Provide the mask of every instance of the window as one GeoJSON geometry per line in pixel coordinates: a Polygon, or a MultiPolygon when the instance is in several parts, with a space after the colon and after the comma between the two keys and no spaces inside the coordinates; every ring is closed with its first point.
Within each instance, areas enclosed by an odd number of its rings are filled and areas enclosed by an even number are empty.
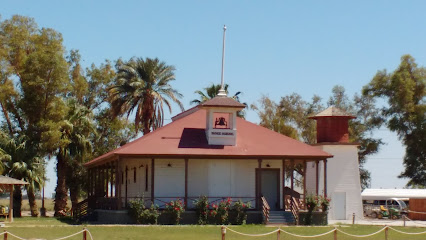
{"type": "Polygon", "coordinates": [[[133,178],[135,184],[136,182],[136,166],[134,169],[134,175],[133,178]]]}

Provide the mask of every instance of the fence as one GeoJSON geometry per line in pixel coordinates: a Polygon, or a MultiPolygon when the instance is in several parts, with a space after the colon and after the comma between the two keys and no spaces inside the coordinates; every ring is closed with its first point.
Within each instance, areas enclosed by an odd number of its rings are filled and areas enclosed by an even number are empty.
{"type": "MultiPolygon", "coordinates": [[[[89,235],[90,239],[91,240],[93,240],[93,238],[90,232],[85,228],[81,231],[70,235],[55,239],[53,240],[62,240],[76,236],[80,234],[82,234],[82,239],[84,240],[88,240],[87,235],[89,235]]],[[[0,236],[3,235],[3,239],[6,240],[7,240],[9,236],[22,240],[27,240],[27,239],[20,237],[12,233],[7,231],[5,229],[3,233],[0,233],[0,236]]],[[[30,238],[33,239],[35,238],[30,238]]]]}
{"type": "Polygon", "coordinates": [[[251,237],[259,237],[273,234],[277,234],[277,240],[281,239],[280,238],[281,233],[283,233],[294,237],[305,238],[314,238],[321,237],[326,235],[333,234],[334,238],[334,240],[338,240],[338,233],[352,237],[363,238],[369,237],[385,231],[385,240],[388,240],[389,230],[389,229],[402,234],[413,235],[415,235],[426,234],[426,231],[422,232],[413,233],[401,231],[388,226],[386,226],[379,230],[370,234],[364,235],[356,235],[347,233],[337,228],[335,228],[327,232],[315,235],[307,235],[305,236],[292,233],[279,228],[273,231],[267,233],[257,234],[248,234],[239,232],[225,226],[221,226],[221,232],[222,240],[226,240],[226,231],[228,230],[231,232],[241,235],[251,237]]]}

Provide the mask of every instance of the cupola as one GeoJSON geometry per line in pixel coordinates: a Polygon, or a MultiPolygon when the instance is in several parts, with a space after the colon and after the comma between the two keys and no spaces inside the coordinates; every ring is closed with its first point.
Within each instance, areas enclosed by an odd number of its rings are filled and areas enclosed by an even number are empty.
{"type": "Polygon", "coordinates": [[[332,106],[314,116],[308,117],[311,119],[315,119],[317,122],[317,143],[349,143],[349,127],[348,123],[350,119],[354,119],[355,117],[338,108],[332,106]]]}
{"type": "Polygon", "coordinates": [[[225,95],[218,95],[218,96],[199,105],[199,108],[206,109],[206,135],[209,145],[225,145],[236,146],[236,141],[237,129],[236,122],[237,112],[245,108],[245,105],[240,103],[232,98],[228,97],[225,95]]]}

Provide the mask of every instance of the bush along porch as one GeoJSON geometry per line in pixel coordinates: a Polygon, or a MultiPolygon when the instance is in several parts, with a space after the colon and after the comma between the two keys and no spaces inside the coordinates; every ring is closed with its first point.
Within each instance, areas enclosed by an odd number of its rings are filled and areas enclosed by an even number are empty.
{"type": "Polygon", "coordinates": [[[130,201],[128,209],[128,212],[133,221],[139,224],[164,224],[168,225],[189,224],[197,224],[201,225],[210,224],[217,225],[228,224],[239,225],[246,224],[248,214],[247,213],[251,206],[250,202],[244,203],[242,200],[234,201],[230,198],[226,198],[216,203],[209,203],[207,196],[201,196],[200,198],[194,201],[195,210],[185,211],[185,207],[184,202],[180,199],[168,202],[163,210],[159,210],[158,205],[152,204],[148,207],[143,200],[130,201]]]}

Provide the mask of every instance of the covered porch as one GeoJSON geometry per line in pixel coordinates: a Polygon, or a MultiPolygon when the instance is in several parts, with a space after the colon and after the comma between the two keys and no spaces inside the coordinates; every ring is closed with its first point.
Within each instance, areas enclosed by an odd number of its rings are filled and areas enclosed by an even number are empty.
{"type": "Polygon", "coordinates": [[[240,200],[251,205],[252,210],[264,211],[266,206],[269,211],[296,211],[305,209],[304,200],[308,194],[327,196],[327,159],[286,158],[282,159],[260,158],[209,159],[193,158],[164,158],[128,157],[120,156],[87,168],[89,172],[88,185],[88,198],[87,203],[90,209],[117,210],[125,209],[132,200],[143,200],[148,207],[153,203],[157,205],[162,209],[171,200],[182,199],[187,210],[194,209],[193,202],[202,195],[207,196],[211,205],[231,197],[235,201],[240,200]]]}

